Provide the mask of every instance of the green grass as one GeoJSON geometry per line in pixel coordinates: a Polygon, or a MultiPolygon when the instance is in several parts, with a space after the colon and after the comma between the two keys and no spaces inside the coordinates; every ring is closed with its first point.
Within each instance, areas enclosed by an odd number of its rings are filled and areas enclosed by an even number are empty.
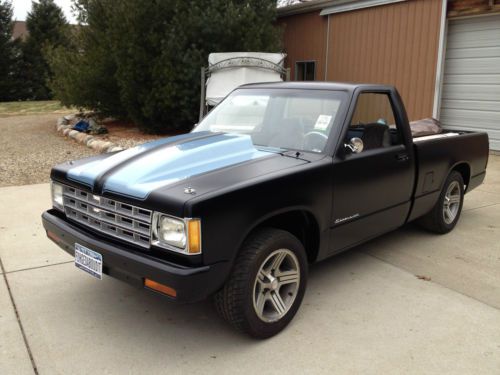
{"type": "Polygon", "coordinates": [[[62,106],[59,101],[20,101],[16,102],[0,102],[0,116],[32,115],[35,114],[49,114],[53,113],[56,114],[60,113],[62,114],[75,112],[76,110],[62,106]]]}

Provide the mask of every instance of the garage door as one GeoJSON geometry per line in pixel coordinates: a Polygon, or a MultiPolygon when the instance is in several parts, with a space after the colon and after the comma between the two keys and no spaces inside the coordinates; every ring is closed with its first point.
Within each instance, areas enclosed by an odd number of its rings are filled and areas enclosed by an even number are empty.
{"type": "Polygon", "coordinates": [[[489,133],[491,150],[500,150],[500,15],[484,16],[453,21],[449,22],[441,105],[440,119],[445,127],[464,130],[485,131],[489,133]]]}

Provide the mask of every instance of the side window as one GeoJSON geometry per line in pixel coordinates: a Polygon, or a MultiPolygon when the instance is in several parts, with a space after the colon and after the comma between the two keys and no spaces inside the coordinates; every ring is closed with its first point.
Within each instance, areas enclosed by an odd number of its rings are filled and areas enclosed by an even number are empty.
{"type": "Polygon", "coordinates": [[[296,64],[295,75],[295,80],[298,81],[314,81],[315,79],[315,71],[316,65],[315,61],[306,61],[304,62],[297,62],[296,64]]]}
{"type": "Polygon", "coordinates": [[[365,150],[388,147],[402,143],[399,131],[397,127],[389,95],[384,93],[362,93],[358,97],[355,109],[347,135],[346,143],[354,137],[360,138],[363,142],[365,150]]]}

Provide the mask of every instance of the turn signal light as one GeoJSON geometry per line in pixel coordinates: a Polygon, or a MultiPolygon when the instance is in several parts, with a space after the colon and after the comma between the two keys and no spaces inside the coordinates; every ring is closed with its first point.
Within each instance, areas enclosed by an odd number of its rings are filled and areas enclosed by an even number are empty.
{"type": "Polygon", "coordinates": [[[61,239],[54,233],[50,231],[48,231],[46,232],[48,237],[53,241],[57,243],[60,243],[61,241],[61,239]]]}
{"type": "Polygon", "coordinates": [[[152,289],[161,293],[175,298],[177,294],[175,289],[165,285],[146,278],[144,282],[145,287],[152,289]]]}
{"type": "Polygon", "coordinates": [[[201,252],[201,227],[199,219],[190,219],[188,222],[188,250],[190,254],[196,254],[201,252]]]}

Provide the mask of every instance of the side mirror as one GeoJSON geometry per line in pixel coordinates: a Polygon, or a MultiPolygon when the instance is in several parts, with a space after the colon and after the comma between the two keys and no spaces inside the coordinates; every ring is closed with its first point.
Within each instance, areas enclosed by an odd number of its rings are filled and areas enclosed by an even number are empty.
{"type": "Polygon", "coordinates": [[[364,148],[364,146],[363,142],[360,138],[356,137],[352,137],[349,143],[350,144],[344,144],[344,148],[346,149],[347,153],[353,153],[357,154],[362,152],[364,148]]]}

